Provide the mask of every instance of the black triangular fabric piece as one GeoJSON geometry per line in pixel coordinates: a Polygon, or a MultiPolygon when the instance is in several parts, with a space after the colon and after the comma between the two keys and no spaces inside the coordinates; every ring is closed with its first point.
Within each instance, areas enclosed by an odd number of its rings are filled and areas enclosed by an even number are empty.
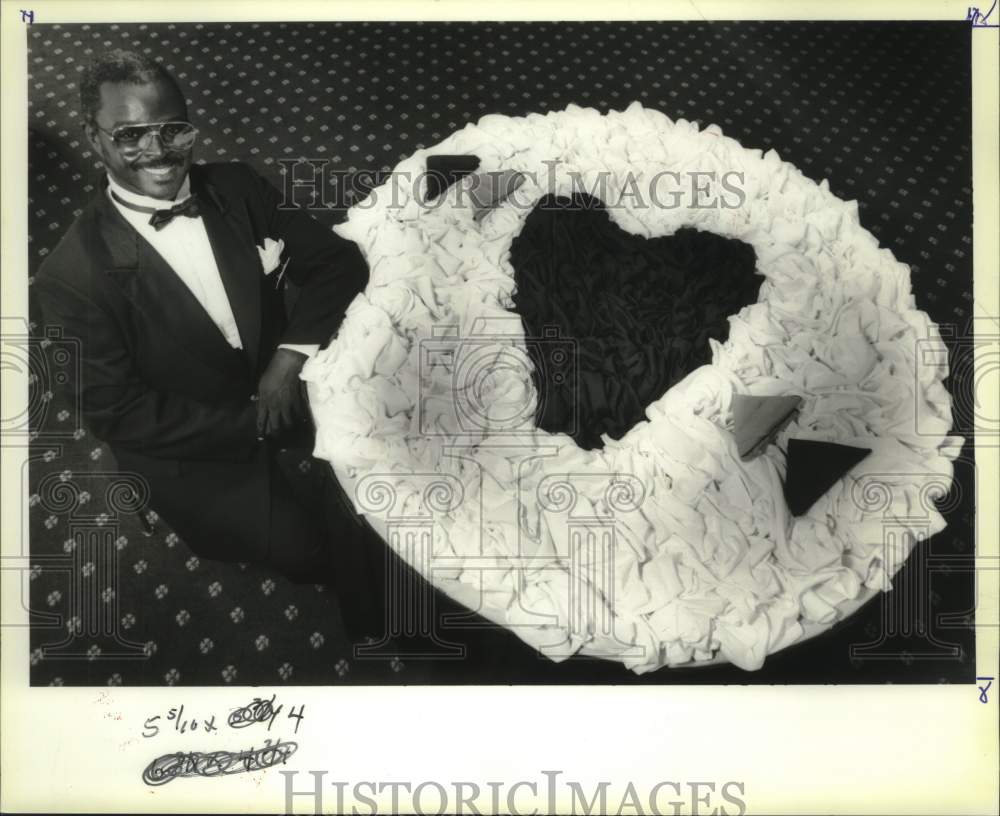
{"type": "Polygon", "coordinates": [[[736,394],[733,398],[732,407],[734,426],[734,432],[740,458],[745,461],[758,457],[773,442],[775,437],[793,418],[802,401],[799,396],[761,396],[736,394]]]}
{"type": "Polygon", "coordinates": [[[503,202],[526,181],[526,177],[521,171],[507,170],[476,175],[470,185],[469,192],[475,220],[480,220],[494,208],[503,202]]]}
{"type": "Polygon", "coordinates": [[[856,447],[821,441],[797,439],[789,439],[787,457],[787,468],[784,489],[787,504],[793,516],[800,516],[810,509],[812,505],[855,465],[871,453],[871,449],[856,447]]]}
{"type": "Polygon", "coordinates": [[[427,175],[426,180],[426,200],[431,201],[435,199],[448,188],[463,177],[472,173],[479,167],[480,161],[479,157],[474,155],[433,155],[427,157],[426,162],[427,175]]]}

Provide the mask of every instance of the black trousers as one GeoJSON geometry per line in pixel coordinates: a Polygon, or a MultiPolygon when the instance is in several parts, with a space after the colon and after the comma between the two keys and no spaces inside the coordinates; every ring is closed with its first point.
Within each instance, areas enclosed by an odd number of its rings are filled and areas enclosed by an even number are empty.
{"type": "Polygon", "coordinates": [[[261,562],[297,583],[328,584],[336,596],[347,634],[354,643],[369,637],[377,638],[383,629],[386,546],[365,521],[354,510],[328,463],[311,456],[311,446],[290,446],[276,451],[271,466],[271,507],[267,550],[261,562]]]}

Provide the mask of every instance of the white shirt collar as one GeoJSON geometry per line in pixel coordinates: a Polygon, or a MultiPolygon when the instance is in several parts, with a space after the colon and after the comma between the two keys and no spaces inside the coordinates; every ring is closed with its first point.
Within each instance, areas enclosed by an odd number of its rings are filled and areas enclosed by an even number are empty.
{"type": "Polygon", "coordinates": [[[150,207],[154,209],[164,209],[181,202],[190,197],[190,174],[186,175],[181,187],[173,200],[159,199],[135,193],[124,188],[115,182],[113,178],[108,174],[109,189],[122,199],[137,206],[150,207]]]}

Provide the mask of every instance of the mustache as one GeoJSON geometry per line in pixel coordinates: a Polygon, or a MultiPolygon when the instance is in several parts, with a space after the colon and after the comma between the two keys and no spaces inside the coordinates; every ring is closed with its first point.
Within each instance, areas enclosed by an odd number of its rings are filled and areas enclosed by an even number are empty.
{"type": "Polygon", "coordinates": [[[182,158],[162,158],[155,161],[149,162],[149,161],[131,164],[135,170],[150,168],[154,169],[180,166],[184,163],[182,158]]]}

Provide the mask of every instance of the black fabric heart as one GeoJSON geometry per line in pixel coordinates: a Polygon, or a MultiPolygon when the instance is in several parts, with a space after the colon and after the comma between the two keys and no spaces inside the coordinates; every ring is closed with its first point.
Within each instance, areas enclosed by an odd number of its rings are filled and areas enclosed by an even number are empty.
{"type": "Polygon", "coordinates": [[[522,320],[539,396],[536,426],[551,433],[567,433],[584,449],[603,447],[602,432],[617,440],[645,416],[644,409],[695,368],[711,361],[710,337],[723,342],[728,336],[728,317],[757,300],[762,278],[755,273],[756,253],[748,243],[685,227],[672,235],[650,239],[628,233],[612,222],[602,201],[580,192],[570,198],[548,195],[537,203],[511,247],[510,258],[515,274],[514,305],[522,320]]]}

